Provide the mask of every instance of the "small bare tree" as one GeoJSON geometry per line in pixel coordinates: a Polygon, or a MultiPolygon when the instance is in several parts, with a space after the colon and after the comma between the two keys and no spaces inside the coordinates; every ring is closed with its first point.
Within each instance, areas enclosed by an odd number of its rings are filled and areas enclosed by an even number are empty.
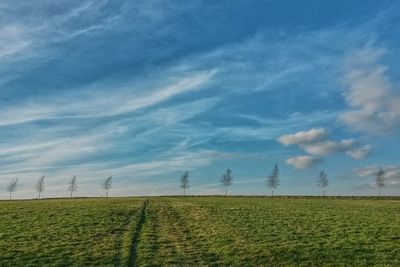
{"type": "Polygon", "coordinates": [[[68,186],[68,191],[70,191],[70,197],[72,198],[73,196],[73,192],[77,191],[78,187],[77,182],[77,177],[75,174],[72,179],[69,181],[68,186]]]}
{"type": "Polygon", "coordinates": [[[41,199],[41,194],[44,190],[45,186],[44,188],[45,176],[43,175],[37,182],[36,186],[36,190],[38,193],[38,199],[41,199]]]}
{"type": "Polygon", "coordinates": [[[271,188],[272,192],[272,196],[274,196],[274,189],[276,189],[279,185],[279,171],[278,166],[279,165],[275,164],[273,170],[272,169],[271,175],[268,176],[267,181],[267,186],[271,188]]]}
{"type": "Polygon", "coordinates": [[[190,188],[189,187],[189,172],[187,171],[185,171],[182,175],[180,179],[181,184],[180,186],[183,190],[183,194],[185,197],[186,193],[186,189],[190,188]]]}
{"type": "Polygon", "coordinates": [[[375,181],[376,186],[378,187],[379,197],[381,197],[381,192],[382,190],[385,186],[385,172],[381,167],[377,172],[376,174],[375,181]]]}
{"type": "Polygon", "coordinates": [[[233,182],[232,170],[229,167],[220,179],[221,183],[225,186],[226,193],[225,191],[225,196],[227,196],[227,191],[229,186],[231,186],[233,182]]]}
{"type": "Polygon", "coordinates": [[[110,176],[104,180],[103,185],[102,183],[102,188],[105,189],[106,193],[106,197],[108,198],[108,190],[112,188],[112,175],[110,176]]]}
{"type": "Polygon", "coordinates": [[[8,193],[9,191],[10,197],[10,201],[12,198],[13,193],[17,190],[18,180],[19,179],[11,179],[11,180],[6,189],[7,191],[8,193]]]}
{"type": "Polygon", "coordinates": [[[327,175],[324,171],[321,171],[318,178],[317,183],[316,183],[318,187],[322,188],[323,194],[324,197],[325,195],[325,188],[328,186],[329,182],[327,175]]]}

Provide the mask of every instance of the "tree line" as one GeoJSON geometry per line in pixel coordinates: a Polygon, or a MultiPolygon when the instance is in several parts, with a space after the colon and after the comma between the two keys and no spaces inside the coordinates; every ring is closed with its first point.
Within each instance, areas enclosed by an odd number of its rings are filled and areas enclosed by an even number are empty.
{"type": "MultiPolygon", "coordinates": [[[[67,189],[69,193],[71,198],[75,195],[73,195],[78,189],[78,182],[77,175],[75,175],[68,181],[67,185],[67,189]]],[[[9,194],[9,199],[11,200],[13,196],[13,194],[17,191],[19,179],[11,179],[11,180],[8,185],[7,184],[6,190],[9,194]]],[[[38,194],[38,199],[42,199],[42,194],[45,190],[45,176],[43,175],[37,182],[35,188],[35,189],[38,194]]],[[[109,190],[112,188],[112,175],[111,175],[104,180],[101,185],[101,186],[103,190],[104,188],[106,197],[108,197],[109,190]]]]}
{"type": "MultiPolygon", "coordinates": [[[[275,164],[271,172],[271,174],[267,176],[266,180],[266,184],[271,190],[271,195],[274,196],[274,190],[278,188],[280,184],[279,179],[279,169],[278,164],[275,164]]],[[[228,189],[233,183],[233,173],[229,167],[222,175],[219,180],[225,188],[225,196],[229,195],[228,194],[228,189]]],[[[323,171],[321,171],[318,176],[316,184],[322,191],[323,196],[326,196],[326,190],[329,184],[329,181],[327,173],[323,171]]],[[[385,172],[381,167],[375,175],[375,184],[378,188],[379,198],[381,195],[382,190],[385,186],[385,172]]],[[[181,183],[180,187],[183,189],[183,194],[185,197],[186,192],[189,187],[189,172],[185,171],[180,179],[181,183]]]]}
{"type": "MultiPolygon", "coordinates": [[[[270,174],[266,178],[266,184],[271,190],[271,195],[274,196],[274,191],[280,186],[279,177],[279,169],[278,164],[275,164],[270,174]]],[[[225,188],[225,196],[228,196],[228,189],[233,183],[233,172],[229,167],[222,175],[219,180],[225,188]]],[[[375,184],[378,189],[378,195],[381,196],[382,191],[385,186],[385,171],[381,168],[375,173],[375,184]]],[[[326,190],[329,184],[328,175],[324,171],[320,171],[316,184],[322,191],[323,196],[326,196],[326,190]]],[[[74,195],[74,192],[78,191],[78,182],[77,175],[75,175],[67,182],[67,190],[69,191],[71,199],[74,195]]],[[[183,190],[183,195],[186,196],[186,191],[190,188],[189,177],[189,172],[185,171],[180,178],[180,186],[183,190]]],[[[9,193],[9,199],[11,200],[18,187],[18,178],[14,179],[11,179],[5,190],[9,193]]],[[[41,199],[42,194],[45,190],[45,177],[44,175],[37,181],[35,189],[38,194],[38,199],[41,199]]],[[[112,187],[112,182],[113,176],[111,175],[102,181],[101,187],[105,192],[107,198],[109,195],[109,191],[112,187]]]]}

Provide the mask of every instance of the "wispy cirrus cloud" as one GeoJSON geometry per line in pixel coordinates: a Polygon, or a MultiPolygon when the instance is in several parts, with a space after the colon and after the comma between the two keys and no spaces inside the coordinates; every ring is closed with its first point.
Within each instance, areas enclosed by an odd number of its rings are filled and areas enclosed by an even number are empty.
{"type": "Polygon", "coordinates": [[[134,138],[129,142],[132,151],[144,147],[152,145],[159,145],[163,142],[167,140],[172,141],[168,150],[175,147],[175,139],[180,139],[185,136],[185,133],[179,131],[180,125],[194,117],[206,111],[214,106],[218,103],[218,99],[203,99],[185,103],[166,108],[159,108],[151,111],[115,121],[111,119],[110,121],[101,124],[94,128],[82,128],[78,127],[71,131],[63,132],[64,125],[56,127],[52,127],[46,132],[41,132],[12,140],[5,144],[0,144],[0,162],[4,163],[9,161],[14,162],[18,162],[18,166],[45,168],[55,163],[59,164],[64,162],[79,161],[94,153],[119,150],[118,143],[118,137],[125,138],[125,136],[134,134],[134,138]],[[160,139],[160,144],[158,144],[156,139],[164,134],[164,140],[160,139]]]}
{"type": "Polygon", "coordinates": [[[28,34],[26,29],[22,26],[17,24],[10,24],[8,25],[0,26],[0,58],[11,56],[22,51],[30,46],[31,40],[28,34]]]}
{"type": "Polygon", "coordinates": [[[77,94],[75,93],[70,96],[66,95],[62,100],[58,97],[51,98],[47,97],[44,102],[39,100],[20,106],[11,106],[1,109],[0,112],[4,115],[0,120],[0,126],[23,123],[40,120],[49,120],[71,118],[83,118],[92,117],[113,116],[133,111],[155,105],[160,103],[180,94],[195,90],[200,87],[209,82],[215,71],[196,73],[178,79],[170,84],[158,89],[154,89],[148,93],[142,91],[137,93],[129,88],[136,85],[126,85],[122,88],[116,89],[118,93],[110,92],[104,88],[98,89],[96,94],[92,87],[88,92],[77,94]]]}
{"type": "Polygon", "coordinates": [[[383,169],[385,173],[384,175],[386,179],[385,181],[387,185],[392,186],[400,186],[400,167],[398,166],[393,165],[379,166],[373,165],[371,166],[367,166],[362,168],[358,168],[354,170],[357,175],[361,177],[374,177],[381,168],[383,169]]]}
{"type": "Polygon", "coordinates": [[[347,87],[343,93],[346,101],[349,106],[349,110],[345,111],[340,118],[343,122],[347,124],[351,130],[368,134],[385,133],[396,130],[400,127],[400,95],[391,82],[388,73],[388,67],[380,62],[386,51],[382,48],[377,48],[368,46],[354,53],[346,58],[345,69],[346,73],[344,77],[344,82],[347,87]]]}
{"type": "MultiPolygon", "coordinates": [[[[361,104],[351,99],[361,97],[347,94],[360,77],[351,75],[343,96],[338,91],[344,57],[372,40],[379,40],[381,30],[395,14],[379,13],[379,19],[365,20],[361,23],[339,19],[334,23],[326,21],[305,27],[296,23],[275,24],[265,19],[265,14],[250,23],[243,23],[248,17],[246,12],[237,13],[237,3],[205,5],[201,2],[149,1],[42,1],[18,2],[6,0],[0,2],[0,38],[0,48],[5,43],[0,65],[0,179],[3,184],[8,178],[19,177],[31,184],[44,172],[49,175],[49,186],[58,192],[64,190],[64,180],[76,172],[87,193],[94,189],[98,180],[112,172],[124,188],[115,189],[124,192],[141,187],[146,192],[157,193],[174,190],[176,171],[188,168],[193,170],[200,194],[215,187],[214,179],[226,165],[236,167],[251,177],[258,177],[266,165],[285,161],[300,169],[319,164],[325,156],[336,153],[359,159],[366,158],[377,144],[374,139],[369,146],[358,142],[336,122],[340,114],[365,109],[361,104]],[[279,136],[282,144],[298,147],[310,155],[291,157],[293,151],[283,149],[274,142],[279,136]],[[206,170],[219,169],[210,175],[206,170]],[[228,15],[221,19],[221,11],[228,15]],[[250,167],[244,159],[251,159],[250,167]]],[[[362,76],[370,76],[369,71],[379,78],[390,78],[390,69],[374,70],[376,60],[354,64],[354,69],[362,69],[362,76]]],[[[388,84],[379,83],[394,92],[396,80],[392,79],[388,84]]],[[[242,9],[257,13],[258,9],[251,4],[242,9]]],[[[286,179],[286,168],[282,165],[282,179],[286,179]]],[[[364,136],[358,136],[356,140],[369,140],[364,136]]],[[[380,156],[375,154],[373,160],[378,160],[380,156]]]]}

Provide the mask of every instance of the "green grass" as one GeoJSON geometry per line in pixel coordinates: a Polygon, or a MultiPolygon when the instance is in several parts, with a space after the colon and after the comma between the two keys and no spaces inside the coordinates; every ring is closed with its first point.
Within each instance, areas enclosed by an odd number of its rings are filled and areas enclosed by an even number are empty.
{"type": "Polygon", "coordinates": [[[119,199],[83,199],[61,200],[25,201],[6,201],[0,202],[0,266],[119,266],[126,262],[129,254],[131,240],[129,230],[136,222],[138,212],[143,203],[142,199],[123,198],[119,199]]]}
{"type": "Polygon", "coordinates": [[[321,199],[226,198],[159,198],[151,200],[146,211],[146,218],[138,247],[138,264],[145,266],[186,265],[204,265],[255,266],[265,265],[280,266],[343,266],[348,265],[369,266],[373,265],[400,266],[400,201],[390,200],[345,200],[321,199]]]}
{"type": "Polygon", "coordinates": [[[328,199],[231,197],[225,198],[203,197],[152,197],[144,207],[144,199],[134,198],[27,201],[0,202],[0,266],[196,266],[390,266],[400,266],[400,200],[354,199],[328,199]]]}

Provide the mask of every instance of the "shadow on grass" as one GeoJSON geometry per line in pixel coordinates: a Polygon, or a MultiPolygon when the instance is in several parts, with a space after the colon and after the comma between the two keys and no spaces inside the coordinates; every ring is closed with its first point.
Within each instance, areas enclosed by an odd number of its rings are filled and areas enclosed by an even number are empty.
{"type": "Polygon", "coordinates": [[[128,266],[136,266],[137,256],[137,246],[142,228],[146,220],[146,209],[149,202],[147,199],[144,203],[142,208],[141,208],[139,220],[136,226],[134,233],[132,237],[131,247],[128,262],[128,266]]]}

